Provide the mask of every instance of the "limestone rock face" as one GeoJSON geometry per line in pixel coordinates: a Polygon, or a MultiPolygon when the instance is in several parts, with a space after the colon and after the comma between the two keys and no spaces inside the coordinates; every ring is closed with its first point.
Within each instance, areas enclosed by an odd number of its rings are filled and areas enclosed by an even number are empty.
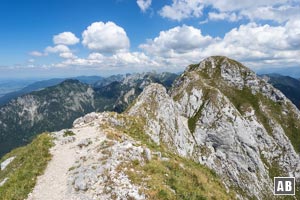
{"type": "Polygon", "coordinates": [[[282,93],[260,78],[253,72],[241,64],[226,57],[211,57],[204,60],[198,65],[192,65],[176,80],[168,95],[164,86],[157,84],[152,84],[144,89],[143,93],[137,98],[136,102],[128,111],[128,115],[144,117],[146,122],[145,129],[147,134],[158,144],[163,143],[180,155],[194,160],[211,168],[224,178],[224,183],[229,187],[239,188],[246,193],[241,198],[254,196],[260,199],[264,199],[273,193],[273,176],[294,176],[298,181],[300,177],[299,142],[300,134],[299,111],[282,93]]]}
{"type": "Polygon", "coordinates": [[[3,170],[15,159],[15,157],[11,157],[7,159],[0,164],[0,169],[3,170]]]}
{"type": "Polygon", "coordinates": [[[129,111],[129,115],[139,115],[146,118],[146,132],[151,138],[154,141],[158,144],[161,142],[169,144],[174,144],[174,150],[181,155],[189,155],[192,151],[192,146],[186,144],[191,144],[192,139],[188,133],[188,128],[186,125],[187,118],[180,116],[180,106],[178,103],[174,102],[172,98],[166,93],[166,89],[162,86],[158,84],[153,84],[149,87],[145,88],[144,92],[137,98],[135,106],[134,104],[129,111]]]}

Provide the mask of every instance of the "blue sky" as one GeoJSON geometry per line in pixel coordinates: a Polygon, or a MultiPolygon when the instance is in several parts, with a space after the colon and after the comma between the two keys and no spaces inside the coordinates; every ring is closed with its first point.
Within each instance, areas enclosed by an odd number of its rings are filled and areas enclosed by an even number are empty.
{"type": "Polygon", "coordinates": [[[107,75],[120,73],[150,71],[148,70],[177,72],[183,70],[189,63],[197,63],[207,56],[218,55],[224,55],[238,60],[253,69],[284,67],[300,67],[300,41],[300,0],[251,0],[246,1],[226,0],[126,0],[2,0],[0,6],[0,78],[57,77],[66,77],[78,75],[107,75]]]}

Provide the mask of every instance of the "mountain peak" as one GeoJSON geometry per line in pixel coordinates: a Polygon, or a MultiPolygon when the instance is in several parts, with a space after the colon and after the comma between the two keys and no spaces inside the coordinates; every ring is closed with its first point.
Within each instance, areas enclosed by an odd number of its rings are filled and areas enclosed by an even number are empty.
{"type": "MultiPolygon", "coordinates": [[[[187,76],[191,78],[196,80],[201,79],[205,84],[213,86],[224,91],[230,89],[236,89],[240,90],[249,89],[253,95],[261,93],[268,98],[273,100],[275,102],[281,102],[285,103],[286,99],[282,93],[271,85],[267,83],[267,81],[262,78],[258,77],[253,71],[239,62],[229,58],[222,56],[213,56],[205,59],[198,64],[190,65],[182,76],[187,76]]],[[[181,83],[176,83],[173,85],[177,85],[181,83]]]]}
{"type": "Polygon", "coordinates": [[[194,64],[190,65],[187,69],[187,71],[196,70],[201,70],[209,68],[213,68],[214,69],[219,67],[223,64],[232,64],[234,63],[244,67],[242,64],[237,61],[236,61],[225,56],[211,56],[204,59],[198,64],[194,64]]]}
{"type": "Polygon", "coordinates": [[[195,71],[200,73],[202,76],[202,78],[206,78],[210,79],[219,80],[220,78],[226,81],[232,81],[241,83],[243,82],[242,80],[250,77],[248,76],[251,76],[252,80],[256,76],[254,72],[249,69],[239,62],[224,56],[213,56],[206,58],[198,64],[190,65],[187,69],[186,71],[189,72],[195,71]]]}

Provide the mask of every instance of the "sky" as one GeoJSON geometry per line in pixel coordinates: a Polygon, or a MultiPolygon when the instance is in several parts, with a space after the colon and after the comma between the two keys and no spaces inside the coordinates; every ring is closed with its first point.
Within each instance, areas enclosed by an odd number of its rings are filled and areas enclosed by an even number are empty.
{"type": "Polygon", "coordinates": [[[40,78],[67,77],[82,75],[93,75],[106,76],[114,74],[150,71],[162,71],[179,72],[184,70],[189,64],[196,63],[209,56],[222,55],[238,60],[253,70],[282,67],[300,67],[300,0],[154,0],[11,0],[0,0],[0,79],[11,78],[40,78]]]}

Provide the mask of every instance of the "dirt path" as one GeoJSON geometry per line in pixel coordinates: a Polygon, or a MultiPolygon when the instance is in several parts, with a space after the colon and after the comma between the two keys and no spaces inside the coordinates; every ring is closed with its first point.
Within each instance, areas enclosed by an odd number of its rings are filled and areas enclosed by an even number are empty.
{"type": "Polygon", "coordinates": [[[68,173],[69,169],[75,165],[75,161],[80,157],[83,152],[78,150],[78,143],[86,139],[95,139],[101,137],[100,131],[95,127],[86,126],[78,129],[71,129],[75,134],[75,141],[71,142],[68,142],[65,140],[73,138],[62,137],[63,131],[58,132],[54,133],[59,137],[55,142],[56,145],[50,150],[53,156],[46,169],[44,175],[38,177],[37,183],[33,191],[29,196],[27,200],[66,200],[73,199],[68,192],[68,187],[67,183],[68,179],[68,173]]]}

